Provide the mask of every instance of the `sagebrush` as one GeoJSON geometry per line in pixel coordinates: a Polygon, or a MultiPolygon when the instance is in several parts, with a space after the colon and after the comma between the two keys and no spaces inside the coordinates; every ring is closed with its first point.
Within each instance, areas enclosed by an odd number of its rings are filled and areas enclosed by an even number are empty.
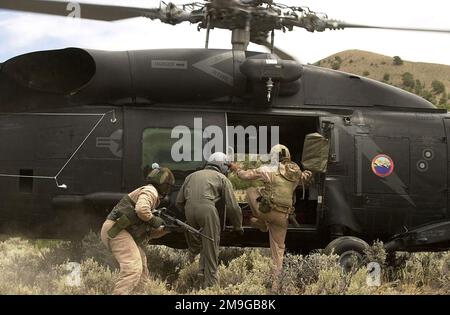
{"type": "MultiPolygon", "coordinates": [[[[137,287],[135,294],[194,294],[198,295],[211,294],[259,295],[270,294],[333,294],[337,295],[358,294],[450,294],[450,252],[432,253],[398,254],[394,257],[387,255],[381,243],[377,241],[366,253],[367,259],[379,263],[382,267],[382,279],[380,287],[371,287],[367,285],[367,271],[365,265],[346,273],[338,266],[338,257],[314,253],[305,256],[288,253],[285,258],[284,269],[277,279],[273,279],[270,255],[267,249],[220,248],[219,285],[203,290],[198,277],[198,257],[193,257],[185,250],[177,250],[162,246],[145,245],[152,280],[137,287]],[[275,281],[275,292],[272,285],[275,281]]],[[[101,242],[97,234],[91,232],[82,242],[36,241],[13,238],[0,242],[0,294],[42,295],[53,294],[107,295],[111,294],[118,275],[117,264],[112,256],[101,242]],[[81,282],[75,285],[69,281],[70,272],[68,268],[70,262],[78,262],[80,267],[81,282]]]]}

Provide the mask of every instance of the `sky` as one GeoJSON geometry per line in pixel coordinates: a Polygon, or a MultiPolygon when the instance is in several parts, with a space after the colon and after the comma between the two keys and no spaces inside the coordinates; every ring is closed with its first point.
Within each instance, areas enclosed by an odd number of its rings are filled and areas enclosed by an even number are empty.
{"type": "MultiPolygon", "coordinates": [[[[198,32],[196,26],[185,23],[177,26],[173,26],[143,18],[138,18],[114,22],[91,21],[27,13],[17,13],[0,9],[0,63],[17,55],[33,51],[71,47],[76,47],[107,50],[124,50],[170,48],[204,48],[205,30],[198,32]]],[[[375,30],[358,30],[352,29],[319,33],[310,33],[303,29],[297,29],[292,32],[276,32],[276,45],[285,50],[304,63],[313,63],[332,54],[349,49],[360,49],[391,56],[399,55],[404,60],[438,63],[450,65],[450,34],[375,30]]],[[[341,20],[351,23],[387,26],[420,27],[427,28],[450,29],[450,0],[379,0],[375,1],[351,0],[275,0],[284,4],[310,7],[314,11],[327,13],[330,18],[341,20]]],[[[158,7],[159,0],[82,0],[84,2],[145,7],[158,7]]],[[[209,48],[231,48],[229,30],[212,30],[209,48]]],[[[262,46],[250,45],[250,50],[267,51],[262,46]]],[[[174,3],[194,2],[188,0],[175,0],[174,3]]]]}

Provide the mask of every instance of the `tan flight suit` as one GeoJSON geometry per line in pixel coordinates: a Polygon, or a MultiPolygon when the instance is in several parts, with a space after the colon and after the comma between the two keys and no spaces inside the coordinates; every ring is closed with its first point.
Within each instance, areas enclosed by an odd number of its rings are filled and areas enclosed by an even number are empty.
{"type": "MultiPolygon", "coordinates": [[[[142,248],[138,246],[137,241],[127,230],[122,230],[115,238],[110,238],[107,233],[115,223],[110,214],[104,223],[101,232],[101,238],[103,243],[110,249],[120,266],[119,278],[116,283],[113,294],[118,295],[130,294],[141,281],[144,282],[148,279],[149,275],[146,256],[142,248]]],[[[148,222],[153,216],[152,211],[158,206],[160,201],[158,193],[155,187],[150,185],[139,188],[127,195],[135,205],[135,210],[138,217],[141,221],[148,222]]]]}
{"type": "Polygon", "coordinates": [[[289,214],[293,213],[293,209],[294,192],[299,185],[306,185],[305,178],[297,164],[289,161],[275,164],[276,165],[266,165],[256,169],[246,170],[237,170],[238,177],[245,180],[260,180],[264,182],[264,188],[249,188],[247,191],[247,198],[253,214],[255,218],[252,218],[252,225],[259,228],[262,231],[269,231],[269,237],[272,260],[275,268],[274,275],[276,276],[280,273],[282,269],[285,246],[285,240],[287,232],[289,214]],[[261,211],[261,202],[259,199],[265,196],[267,200],[271,200],[270,205],[264,204],[271,210],[261,211]],[[281,174],[286,174],[286,169],[289,171],[286,177],[281,174]]]}
{"type": "Polygon", "coordinates": [[[225,211],[233,226],[237,230],[242,229],[242,213],[234,194],[231,182],[229,181],[227,177],[214,168],[208,166],[203,170],[197,171],[187,177],[177,196],[176,204],[179,209],[185,211],[187,223],[197,229],[201,229],[204,234],[213,238],[215,242],[190,234],[186,235],[191,252],[196,255],[200,252],[200,273],[204,273],[204,288],[218,284],[218,279],[217,270],[221,228],[218,210],[215,203],[221,200],[225,203],[225,211]]]}

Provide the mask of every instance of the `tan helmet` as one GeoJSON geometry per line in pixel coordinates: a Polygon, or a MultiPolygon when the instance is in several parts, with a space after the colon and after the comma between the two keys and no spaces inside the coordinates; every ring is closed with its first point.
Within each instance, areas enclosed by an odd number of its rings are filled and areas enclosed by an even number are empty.
{"type": "Polygon", "coordinates": [[[175,178],[172,172],[167,168],[159,166],[155,168],[148,174],[147,178],[147,182],[155,187],[162,196],[169,194],[172,188],[172,187],[175,183],[175,178]]]}
{"type": "Polygon", "coordinates": [[[291,156],[289,150],[286,146],[281,144],[276,144],[278,145],[273,146],[270,151],[270,155],[272,160],[275,158],[279,161],[287,160],[291,160],[291,156]]]}

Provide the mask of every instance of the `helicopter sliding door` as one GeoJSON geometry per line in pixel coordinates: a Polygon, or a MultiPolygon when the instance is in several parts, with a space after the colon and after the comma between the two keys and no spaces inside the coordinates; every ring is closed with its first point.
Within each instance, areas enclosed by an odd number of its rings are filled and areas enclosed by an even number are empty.
{"type": "Polygon", "coordinates": [[[187,175],[203,167],[209,151],[224,151],[225,139],[224,133],[226,121],[224,112],[211,112],[174,109],[125,108],[124,113],[125,118],[124,157],[123,167],[124,179],[123,186],[127,192],[143,184],[145,178],[153,163],[157,163],[161,166],[171,168],[179,185],[187,175]]]}

